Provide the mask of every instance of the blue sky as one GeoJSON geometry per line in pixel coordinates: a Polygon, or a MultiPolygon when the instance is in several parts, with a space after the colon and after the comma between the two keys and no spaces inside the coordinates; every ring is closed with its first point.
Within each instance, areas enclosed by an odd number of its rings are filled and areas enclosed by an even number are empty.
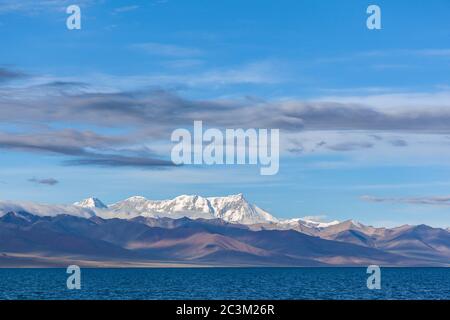
{"type": "Polygon", "coordinates": [[[250,201],[280,217],[321,216],[325,219],[353,219],[374,225],[425,224],[450,227],[450,79],[450,4],[447,0],[417,1],[104,1],[89,0],[32,2],[0,0],[0,95],[1,199],[67,203],[93,195],[109,203],[137,194],[153,199],[169,198],[180,194],[223,195],[243,192],[250,201]],[[258,168],[242,166],[211,166],[173,168],[157,164],[170,156],[170,129],[189,125],[194,114],[201,114],[209,126],[269,126],[282,130],[282,152],[279,175],[260,177],[258,168]],[[65,25],[65,7],[73,3],[81,5],[82,29],[69,31],[65,25]],[[382,11],[382,30],[368,30],[366,9],[369,4],[378,4],[382,11]],[[109,155],[108,165],[96,166],[100,153],[102,162],[109,155]],[[145,166],[129,165],[136,159],[146,162],[145,166]],[[50,178],[59,181],[54,185],[46,183],[50,178]]]}

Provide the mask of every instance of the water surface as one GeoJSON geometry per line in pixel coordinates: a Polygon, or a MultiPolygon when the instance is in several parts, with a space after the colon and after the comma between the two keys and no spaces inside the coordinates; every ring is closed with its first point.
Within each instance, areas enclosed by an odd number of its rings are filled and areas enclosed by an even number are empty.
{"type": "Polygon", "coordinates": [[[81,278],[82,290],[68,290],[66,286],[67,275],[65,269],[0,269],[0,299],[157,299],[450,299],[450,268],[382,268],[381,290],[369,290],[366,285],[367,277],[366,268],[176,268],[170,269],[164,268],[133,269],[82,269],[81,278]]]}

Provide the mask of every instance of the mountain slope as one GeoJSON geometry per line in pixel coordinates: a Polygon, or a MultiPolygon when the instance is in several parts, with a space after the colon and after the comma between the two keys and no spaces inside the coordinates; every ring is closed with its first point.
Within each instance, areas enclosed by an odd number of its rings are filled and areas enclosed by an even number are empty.
{"type": "Polygon", "coordinates": [[[332,240],[356,244],[369,247],[380,249],[386,252],[398,253],[408,257],[431,261],[446,262],[450,262],[450,233],[444,229],[434,228],[425,225],[413,226],[407,225],[391,229],[383,228],[375,228],[351,221],[347,221],[340,224],[324,229],[316,234],[321,237],[332,240]]]}
{"type": "Polygon", "coordinates": [[[195,195],[182,195],[170,200],[162,200],[154,201],[138,196],[132,197],[109,206],[108,207],[109,212],[98,212],[99,215],[105,218],[110,218],[114,217],[130,219],[138,216],[159,218],[164,217],[175,218],[187,217],[195,219],[201,218],[206,219],[214,219],[218,218],[230,222],[246,224],[252,224],[264,222],[274,222],[278,221],[277,219],[265,211],[249,203],[242,194],[223,197],[212,197],[206,198],[195,195]]]}
{"type": "Polygon", "coordinates": [[[82,207],[71,205],[39,204],[41,203],[28,202],[24,202],[4,201],[0,200],[0,217],[9,212],[30,212],[34,215],[41,216],[55,216],[64,214],[78,217],[89,218],[96,215],[95,211],[90,208],[82,207]]]}
{"type": "Polygon", "coordinates": [[[92,259],[117,259],[121,261],[167,261],[246,265],[362,265],[371,263],[393,265],[450,265],[450,234],[448,230],[423,226],[404,226],[390,229],[367,226],[352,220],[341,222],[335,221],[328,223],[312,221],[308,219],[279,220],[246,200],[242,194],[232,196],[207,198],[193,195],[180,196],[170,200],[153,201],[142,197],[132,197],[108,206],[96,198],[89,198],[71,205],[51,205],[0,201],[0,252],[20,254],[24,253],[56,258],[62,255],[77,256],[92,259]]]}
{"type": "Polygon", "coordinates": [[[90,197],[79,202],[75,202],[73,205],[78,207],[89,208],[93,208],[106,209],[107,207],[102,201],[97,198],[93,197],[90,197]]]}
{"type": "MultiPolygon", "coordinates": [[[[32,219],[30,214],[11,212],[0,218],[0,251],[7,255],[16,254],[26,254],[43,257],[47,256],[56,257],[61,256],[89,260],[98,259],[106,261],[112,260],[121,261],[125,264],[142,262],[191,263],[216,265],[277,266],[361,265],[367,265],[371,263],[386,265],[414,265],[422,263],[419,259],[406,258],[399,254],[387,253],[377,249],[309,236],[292,230],[288,231],[272,230],[252,231],[248,227],[225,223],[221,220],[192,220],[185,218],[166,223],[171,228],[153,227],[147,225],[148,220],[141,217],[132,220],[91,218],[87,219],[65,215],[59,215],[55,217],[36,217],[32,219]]],[[[436,265],[430,261],[426,265],[436,265]]]]}

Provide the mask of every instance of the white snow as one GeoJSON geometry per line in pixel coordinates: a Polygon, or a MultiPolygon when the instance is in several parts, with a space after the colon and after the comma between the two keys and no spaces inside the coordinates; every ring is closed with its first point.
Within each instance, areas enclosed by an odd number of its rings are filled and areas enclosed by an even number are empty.
{"type": "Polygon", "coordinates": [[[176,218],[187,217],[193,219],[203,218],[208,219],[221,219],[228,222],[251,225],[268,223],[294,227],[300,224],[312,228],[325,228],[340,223],[339,221],[325,222],[302,218],[279,220],[266,211],[248,202],[242,194],[220,197],[204,197],[196,195],[181,195],[173,199],[163,200],[149,200],[142,196],[134,196],[107,206],[97,198],[91,197],[70,205],[58,205],[40,204],[29,202],[0,201],[0,216],[12,211],[24,211],[41,216],[53,216],[64,214],[87,218],[94,216],[98,216],[105,219],[117,218],[124,219],[129,219],[140,216],[158,218],[163,217],[176,218]]]}
{"type": "Polygon", "coordinates": [[[91,197],[78,202],[76,202],[72,205],[85,208],[107,208],[107,206],[101,201],[97,198],[93,197],[91,197]]]}
{"type": "Polygon", "coordinates": [[[247,224],[251,224],[269,222],[277,222],[277,219],[265,211],[249,203],[241,194],[224,197],[203,197],[196,195],[182,195],[170,200],[149,200],[143,197],[132,197],[109,206],[108,207],[111,217],[123,217],[130,218],[138,216],[153,217],[166,217],[177,218],[182,217],[212,219],[218,218],[228,222],[247,224]]]}
{"type": "Polygon", "coordinates": [[[296,218],[292,219],[284,220],[280,221],[281,224],[290,225],[302,224],[303,225],[310,228],[326,228],[340,223],[340,221],[335,220],[330,222],[316,221],[310,219],[300,218],[296,218]]]}
{"type": "Polygon", "coordinates": [[[55,216],[64,214],[69,215],[85,218],[89,218],[95,216],[95,212],[88,208],[84,208],[71,205],[40,204],[31,202],[22,202],[4,201],[0,201],[0,216],[12,211],[17,212],[24,211],[39,216],[55,216]]]}

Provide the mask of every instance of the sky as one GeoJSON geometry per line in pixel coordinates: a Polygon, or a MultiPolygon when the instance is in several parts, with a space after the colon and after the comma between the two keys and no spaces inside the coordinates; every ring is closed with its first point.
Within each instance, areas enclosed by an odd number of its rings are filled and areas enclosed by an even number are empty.
{"type": "Polygon", "coordinates": [[[169,199],[181,194],[219,196],[241,193],[251,202],[281,218],[310,216],[326,220],[352,219],[378,226],[417,224],[450,227],[450,6],[449,0],[411,1],[354,1],[279,1],[257,0],[237,1],[163,0],[131,1],[73,0],[20,1],[0,0],[0,199],[34,201],[48,203],[70,203],[94,195],[107,204],[140,194],[150,199],[169,199]],[[213,128],[280,128],[280,170],[275,176],[260,176],[258,166],[218,165],[173,166],[170,160],[171,132],[178,128],[190,128],[196,119],[213,128]],[[370,30],[366,27],[367,7],[372,4],[381,7],[382,30],[370,30]],[[66,8],[73,3],[81,7],[81,30],[68,30],[66,8]]]}

